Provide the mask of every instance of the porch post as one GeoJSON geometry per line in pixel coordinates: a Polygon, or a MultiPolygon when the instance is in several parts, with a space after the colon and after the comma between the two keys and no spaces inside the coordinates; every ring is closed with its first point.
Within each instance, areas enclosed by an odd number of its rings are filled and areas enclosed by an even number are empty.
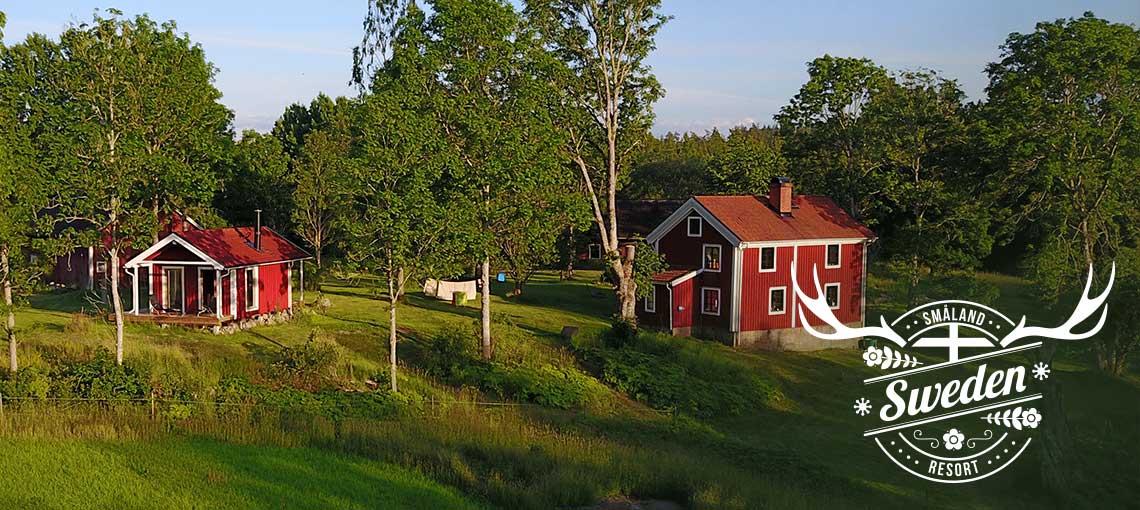
{"type": "Polygon", "coordinates": [[[222,274],[221,269],[216,268],[215,271],[216,275],[215,282],[216,292],[215,290],[216,306],[216,317],[221,320],[222,316],[222,274]]]}
{"type": "Polygon", "coordinates": [[[292,290],[292,270],[293,264],[291,261],[287,266],[286,273],[287,271],[287,306],[291,311],[293,307],[292,290]]]}
{"type": "Polygon", "coordinates": [[[139,315],[139,309],[138,307],[139,301],[138,297],[139,293],[138,274],[137,276],[139,266],[135,266],[131,272],[132,282],[132,313],[135,315],[139,315]]]}
{"type": "Polygon", "coordinates": [[[304,294],[304,261],[302,260],[300,264],[300,299],[303,305],[305,301],[304,294]]]}

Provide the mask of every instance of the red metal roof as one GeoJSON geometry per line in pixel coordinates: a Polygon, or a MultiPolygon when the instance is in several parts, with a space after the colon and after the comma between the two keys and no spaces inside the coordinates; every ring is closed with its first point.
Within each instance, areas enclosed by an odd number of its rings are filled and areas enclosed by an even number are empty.
{"type": "Polygon", "coordinates": [[[767,198],[749,195],[695,196],[697,201],[738,237],[744,242],[782,241],[808,239],[875,238],[874,233],[852,218],[829,198],[816,195],[797,195],[793,197],[792,216],[782,216],[769,205],[767,198]]]}
{"type": "Polygon", "coordinates": [[[696,269],[690,268],[673,268],[651,276],[651,282],[666,283],[671,282],[681,277],[694,271],[696,269]]]}
{"type": "Polygon", "coordinates": [[[179,231],[174,233],[227,268],[310,258],[310,254],[267,227],[261,227],[261,251],[253,247],[254,227],[231,227],[219,229],[179,231]]]}

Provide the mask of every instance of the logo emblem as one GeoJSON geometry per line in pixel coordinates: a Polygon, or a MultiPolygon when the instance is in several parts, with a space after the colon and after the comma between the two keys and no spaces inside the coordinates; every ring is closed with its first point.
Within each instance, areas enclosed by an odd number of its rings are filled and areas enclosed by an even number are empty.
{"type": "Polygon", "coordinates": [[[995,309],[970,301],[952,300],[934,302],[911,309],[889,323],[881,317],[879,326],[849,328],[834,316],[821,289],[818,275],[813,271],[816,298],[808,296],[793,278],[799,316],[805,330],[817,338],[828,340],[866,339],[862,361],[884,373],[863,380],[865,395],[853,402],[854,413],[869,422],[862,436],[871,440],[897,466],[917,477],[940,483],[965,483],[987,478],[1013,463],[1032,444],[1034,433],[1045,417],[1039,409],[1042,382],[1049,378],[1052,369],[1046,363],[1023,360],[1043,343],[1032,338],[1083,340],[1101,331],[1107,316],[1106,300],[1116,275],[1114,265],[1105,289],[1095,297],[1088,296],[1093,280],[1091,267],[1081,300],[1068,320],[1056,328],[1026,326],[1026,317],[1016,323],[995,309]],[[936,349],[947,361],[925,361],[912,353],[936,349]],[[1100,311],[1100,317],[1094,327],[1077,333],[1077,327],[1100,311]],[[830,326],[831,333],[811,326],[810,320],[830,326]]]}

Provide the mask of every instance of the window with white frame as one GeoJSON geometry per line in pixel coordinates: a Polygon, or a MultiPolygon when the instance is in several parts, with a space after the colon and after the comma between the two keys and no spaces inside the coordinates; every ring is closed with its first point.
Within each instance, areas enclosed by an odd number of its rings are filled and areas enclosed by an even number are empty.
{"type": "Polygon", "coordinates": [[[588,244],[588,258],[593,260],[600,259],[602,252],[600,244],[588,244]]]}
{"type": "Polygon", "coordinates": [[[687,233],[689,237],[700,237],[703,232],[703,221],[701,217],[697,216],[687,217],[687,233]]]}
{"type": "Polygon", "coordinates": [[[774,287],[769,289],[769,296],[768,311],[770,315],[784,314],[786,310],[787,287],[774,287]]]}
{"type": "Polygon", "coordinates": [[[720,315],[720,289],[718,288],[703,287],[702,289],[701,296],[702,314],[711,315],[720,315]]]}
{"type": "Polygon", "coordinates": [[[656,290],[654,286],[649,295],[644,298],[644,310],[647,312],[655,312],[656,290]]]}
{"type": "Polygon", "coordinates": [[[840,308],[840,283],[830,283],[824,285],[824,292],[827,304],[832,309],[836,309],[840,308]]]}
{"type": "Polygon", "coordinates": [[[830,244],[826,246],[826,253],[825,268],[836,268],[840,267],[841,259],[841,244],[830,244]]]}
{"type": "Polygon", "coordinates": [[[100,273],[101,274],[106,272],[107,268],[107,262],[105,261],[97,261],[95,265],[95,269],[96,273],[100,273]]]}
{"type": "Polygon", "coordinates": [[[259,274],[258,267],[245,268],[245,303],[247,312],[258,309],[259,295],[259,283],[258,278],[259,274]]]}
{"type": "Polygon", "coordinates": [[[703,247],[703,263],[702,267],[707,271],[714,272],[721,272],[722,252],[721,245],[715,244],[705,244],[703,247]]]}
{"type": "Polygon", "coordinates": [[[759,272],[774,272],[776,269],[776,247],[760,247],[759,268],[759,272]]]}

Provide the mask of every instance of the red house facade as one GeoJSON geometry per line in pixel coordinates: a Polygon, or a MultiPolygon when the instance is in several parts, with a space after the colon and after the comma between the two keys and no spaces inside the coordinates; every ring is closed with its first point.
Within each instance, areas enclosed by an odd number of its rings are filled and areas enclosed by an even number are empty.
{"type": "MultiPolygon", "coordinates": [[[[647,236],[646,240],[664,255],[670,269],[652,277],[654,292],[638,304],[639,323],[648,327],[665,330],[675,335],[714,338],[733,346],[752,346],[775,350],[807,350],[853,346],[856,341],[822,341],[803,330],[792,278],[810,298],[818,298],[814,273],[836,319],[847,325],[862,325],[865,308],[866,248],[876,237],[825,196],[793,195],[792,183],[784,177],[773,181],[769,196],[697,196],[687,201],[647,236]]],[[[829,330],[822,319],[808,314],[806,318],[815,329],[829,330]]]]}
{"type": "Polygon", "coordinates": [[[312,257],[307,252],[267,227],[232,227],[217,229],[189,229],[173,231],[126,262],[123,267],[127,275],[126,283],[131,286],[129,312],[136,320],[208,325],[218,325],[291,309],[293,301],[292,290],[295,271],[303,283],[303,261],[312,257]]]}

